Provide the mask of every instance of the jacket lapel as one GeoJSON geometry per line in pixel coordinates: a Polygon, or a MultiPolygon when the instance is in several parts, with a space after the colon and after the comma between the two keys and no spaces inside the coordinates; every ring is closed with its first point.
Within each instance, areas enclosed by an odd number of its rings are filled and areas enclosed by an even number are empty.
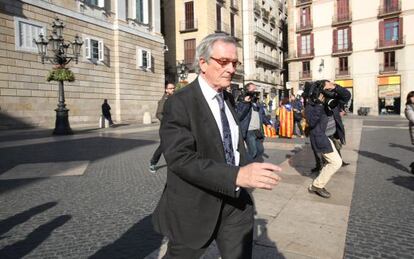
{"type": "Polygon", "coordinates": [[[207,131],[209,131],[211,135],[211,139],[208,141],[212,141],[213,143],[224,156],[223,143],[222,145],[221,135],[215,119],[211,110],[207,102],[204,97],[197,79],[196,79],[194,84],[195,92],[195,102],[198,111],[196,115],[200,116],[200,120],[202,124],[202,128],[203,128],[207,131]]]}

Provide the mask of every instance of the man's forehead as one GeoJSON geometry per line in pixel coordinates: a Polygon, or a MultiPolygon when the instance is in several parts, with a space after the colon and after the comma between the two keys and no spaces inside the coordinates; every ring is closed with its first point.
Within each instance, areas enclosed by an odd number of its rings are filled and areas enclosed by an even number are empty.
{"type": "Polygon", "coordinates": [[[232,55],[230,54],[235,54],[237,58],[237,49],[235,45],[233,43],[221,41],[216,41],[213,45],[212,50],[212,54],[219,54],[223,56],[223,57],[230,56],[232,55]],[[230,47],[231,48],[234,48],[234,53],[229,52],[230,47]]]}

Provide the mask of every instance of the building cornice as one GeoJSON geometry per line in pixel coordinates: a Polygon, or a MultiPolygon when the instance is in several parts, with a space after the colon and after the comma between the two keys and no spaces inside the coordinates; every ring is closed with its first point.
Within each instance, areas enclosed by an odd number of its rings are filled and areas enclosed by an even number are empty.
{"type": "Polygon", "coordinates": [[[138,36],[160,43],[164,43],[164,40],[162,36],[154,35],[148,32],[142,31],[138,29],[131,28],[127,26],[119,24],[118,22],[112,23],[79,13],[74,11],[45,1],[39,0],[20,0],[21,2],[35,6],[52,12],[79,20],[102,27],[108,29],[113,30],[117,30],[132,34],[138,36]]]}

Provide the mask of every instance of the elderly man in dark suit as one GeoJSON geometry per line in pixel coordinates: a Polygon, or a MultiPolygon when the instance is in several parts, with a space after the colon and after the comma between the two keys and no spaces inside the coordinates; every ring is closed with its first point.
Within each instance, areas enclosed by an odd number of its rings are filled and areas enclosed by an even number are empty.
{"type": "Polygon", "coordinates": [[[253,233],[253,202],[246,188],[272,189],[280,180],[276,172],[282,170],[278,166],[268,163],[246,163],[246,153],[240,133],[232,96],[224,90],[230,85],[238,63],[236,41],[232,37],[222,34],[211,34],[202,40],[196,51],[196,71],[200,74],[191,84],[179,91],[165,102],[164,116],[160,130],[161,142],[168,168],[167,181],[163,194],[153,215],[153,223],[156,230],[169,238],[169,243],[165,258],[199,258],[214,239],[223,258],[251,258],[253,233]]]}

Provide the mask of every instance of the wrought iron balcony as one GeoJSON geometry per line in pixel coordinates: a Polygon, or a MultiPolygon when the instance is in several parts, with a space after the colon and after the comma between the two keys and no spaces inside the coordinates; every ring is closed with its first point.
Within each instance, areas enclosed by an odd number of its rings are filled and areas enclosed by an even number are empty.
{"type": "Polygon", "coordinates": [[[341,68],[336,68],[335,74],[336,78],[349,77],[350,75],[350,67],[345,67],[347,68],[339,69],[341,68]]]}
{"type": "Polygon", "coordinates": [[[346,13],[335,14],[332,18],[332,26],[336,26],[348,24],[352,22],[352,12],[350,11],[346,13]]]}
{"type": "Polygon", "coordinates": [[[395,49],[400,49],[404,47],[405,45],[405,34],[404,36],[397,39],[391,40],[381,39],[377,40],[377,46],[376,51],[381,51],[395,49]]]}
{"type": "Polygon", "coordinates": [[[313,26],[313,25],[312,21],[308,21],[306,24],[300,23],[299,22],[296,26],[296,31],[297,33],[312,30],[313,26]]]}
{"type": "Polygon", "coordinates": [[[397,1],[394,2],[396,3],[386,4],[385,5],[385,0],[382,0],[380,5],[378,9],[378,18],[381,18],[389,16],[396,16],[400,14],[401,12],[401,0],[397,1]]]}
{"type": "Polygon", "coordinates": [[[347,55],[351,54],[353,49],[352,43],[348,43],[348,45],[346,46],[339,46],[338,44],[334,44],[332,48],[332,56],[347,55]]]}
{"type": "Polygon", "coordinates": [[[379,73],[382,74],[392,74],[398,72],[398,63],[394,62],[395,63],[387,64],[382,64],[382,62],[379,66],[379,73]]]}
{"type": "Polygon", "coordinates": [[[180,32],[185,32],[196,31],[198,28],[198,23],[197,19],[192,19],[190,20],[181,20],[180,23],[180,32]]]}

